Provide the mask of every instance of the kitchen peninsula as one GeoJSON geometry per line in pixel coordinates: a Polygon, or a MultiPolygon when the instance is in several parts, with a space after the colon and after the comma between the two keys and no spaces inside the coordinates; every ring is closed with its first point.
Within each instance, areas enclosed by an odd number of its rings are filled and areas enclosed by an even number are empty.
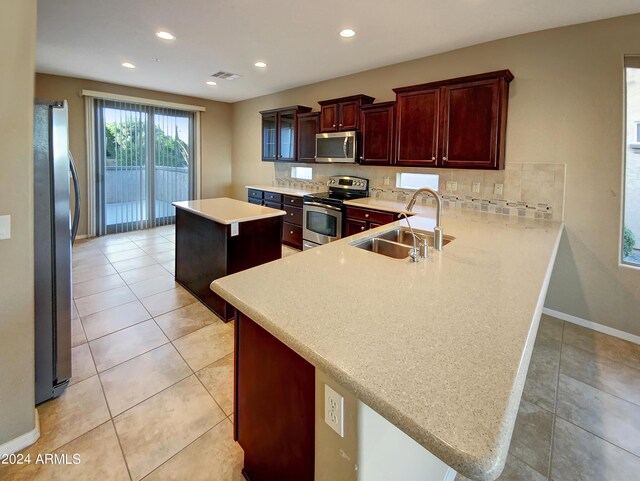
{"type": "Polygon", "coordinates": [[[176,208],[176,266],[175,279],[226,322],[233,318],[233,308],[209,289],[210,283],[215,279],[281,258],[281,244],[282,218],[286,213],[281,210],[256,205],[228,198],[211,199],[177,202],[172,203],[176,208]]]}
{"type": "MultiPolygon", "coordinates": [[[[271,479],[274,472],[282,479],[316,480],[453,479],[456,471],[473,480],[493,481],[503,470],[563,224],[473,211],[446,209],[443,221],[444,234],[455,238],[439,252],[431,250],[430,257],[415,264],[358,248],[352,244],[405,224],[397,222],[213,282],[212,289],[239,310],[236,320],[236,383],[235,436],[245,450],[245,473],[253,480],[271,479]],[[342,436],[325,424],[327,404],[325,400],[326,385],[344,398],[342,436]],[[278,403],[258,403],[257,388],[275,395],[278,403]],[[259,356],[269,356],[272,366],[261,366],[259,356]],[[281,296],[282,292],[295,293],[295,303],[290,296],[281,296]],[[261,415],[259,426],[250,421],[261,415]],[[292,419],[283,408],[296,412],[292,419]]],[[[417,205],[411,223],[414,229],[434,230],[433,208],[417,205]]]]}

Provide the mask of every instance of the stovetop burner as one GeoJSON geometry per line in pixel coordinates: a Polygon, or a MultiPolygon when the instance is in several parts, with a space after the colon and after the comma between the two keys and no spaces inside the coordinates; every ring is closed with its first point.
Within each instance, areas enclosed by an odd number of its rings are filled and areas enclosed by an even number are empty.
{"type": "Polygon", "coordinates": [[[329,192],[315,193],[308,194],[304,196],[304,200],[339,206],[346,200],[368,197],[368,179],[346,176],[333,176],[328,179],[327,184],[329,188],[329,192]]]}

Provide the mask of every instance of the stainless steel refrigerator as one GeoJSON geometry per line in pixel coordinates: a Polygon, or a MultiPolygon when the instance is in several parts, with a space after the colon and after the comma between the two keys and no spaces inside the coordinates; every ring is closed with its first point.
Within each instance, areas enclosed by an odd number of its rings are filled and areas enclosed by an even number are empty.
{"type": "Polygon", "coordinates": [[[68,131],[68,107],[66,101],[50,101],[36,99],[34,110],[34,226],[35,354],[36,404],[60,395],[66,387],[71,376],[71,326],[72,304],[71,249],[77,228],[79,206],[77,175],[69,152],[68,131]],[[76,192],[73,220],[70,210],[71,184],[76,192]]]}

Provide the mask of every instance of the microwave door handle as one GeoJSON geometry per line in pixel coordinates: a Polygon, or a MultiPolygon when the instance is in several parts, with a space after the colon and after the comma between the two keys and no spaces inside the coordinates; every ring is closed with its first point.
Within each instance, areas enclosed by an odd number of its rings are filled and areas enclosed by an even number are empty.
{"type": "Polygon", "coordinates": [[[344,158],[346,159],[348,156],[348,148],[347,150],[348,145],[348,141],[349,137],[347,136],[345,136],[343,144],[343,148],[344,158]]]}

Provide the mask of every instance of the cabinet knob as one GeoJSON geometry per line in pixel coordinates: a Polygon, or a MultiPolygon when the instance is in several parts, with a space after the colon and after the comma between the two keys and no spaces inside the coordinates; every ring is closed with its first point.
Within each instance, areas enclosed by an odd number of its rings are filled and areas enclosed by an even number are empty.
{"type": "MultiPolygon", "coordinates": [[[[291,203],[295,203],[293,202],[296,200],[292,199],[290,201],[291,203]]],[[[292,213],[292,215],[293,215],[293,214],[292,213]]]]}
{"type": "Polygon", "coordinates": [[[339,124],[339,127],[342,127],[343,125],[344,124],[339,124]]]}
{"type": "Polygon", "coordinates": [[[363,226],[361,226],[361,231],[364,231],[365,229],[365,227],[363,226]]]}
{"type": "Polygon", "coordinates": [[[435,161],[436,159],[436,158],[434,155],[431,160],[435,161]]]}
{"type": "Polygon", "coordinates": [[[294,231],[290,231],[290,234],[294,234],[294,231]]]}
{"type": "Polygon", "coordinates": [[[291,213],[290,216],[294,216],[294,213],[291,213]]]}
{"type": "Polygon", "coordinates": [[[361,161],[362,159],[363,161],[364,157],[362,155],[359,157],[361,161]]]}
{"type": "Polygon", "coordinates": [[[442,160],[445,161],[447,160],[447,157],[442,157],[442,160]]]}
{"type": "Polygon", "coordinates": [[[365,213],[365,217],[368,218],[369,216],[368,212],[366,215],[365,213]]]}
{"type": "Polygon", "coordinates": [[[335,129],[336,125],[337,124],[332,124],[332,128],[333,126],[335,129]]]}

